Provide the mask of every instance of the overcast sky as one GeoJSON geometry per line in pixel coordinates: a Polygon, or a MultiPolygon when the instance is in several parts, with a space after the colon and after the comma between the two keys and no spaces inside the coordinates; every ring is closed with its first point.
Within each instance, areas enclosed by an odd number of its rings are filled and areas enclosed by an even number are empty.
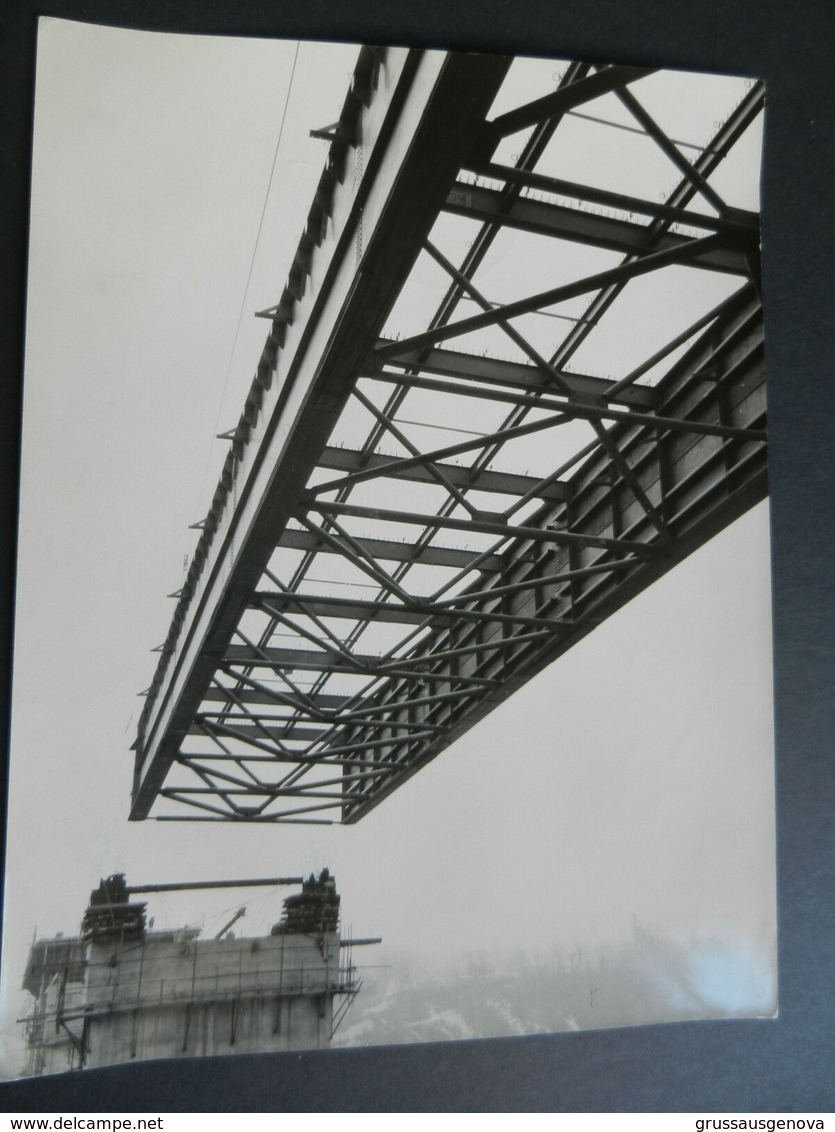
{"type": "MultiPolygon", "coordinates": [[[[308,131],[336,120],[357,52],[354,47],[143,34],[42,20],[38,59],[2,999],[7,1068],[15,1069],[21,979],[31,933],[74,932],[98,878],[123,869],[134,882],[300,873],[329,864],[343,894],[344,919],[358,935],[383,934],[387,946],[438,958],[468,951],[593,947],[630,939],[634,920],[682,945],[710,936],[760,974],[754,1011],[770,1013],[775,996],[773,774],[767,506],[760,506],[605,623],[355,826],[306,828],[127,822],[136,722],[175,603],[164,596],[180,587],[197,535],[187,528],[205,514],[227,446],[211,438],[235,424],[263,344],[266,324],[252,314],[278,300],[327,151],[308,131]]],[[[161,899],[150,908],[159,924],[206,921],[207,929],[243,898],[223,894],[161,899]]],[[[265,930],[281,910],[275,897],[251,900],[247,931],[265,930]]]]}

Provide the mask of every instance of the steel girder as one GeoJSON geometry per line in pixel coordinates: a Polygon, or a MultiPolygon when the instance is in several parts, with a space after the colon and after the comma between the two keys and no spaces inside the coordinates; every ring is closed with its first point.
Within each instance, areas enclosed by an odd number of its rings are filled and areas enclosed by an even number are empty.
{"type": "Polygon", "coordinates": [[[270,311],[268,339],[151,686],[137,736],[132,819],[145,818],[160,798],[158,819],[355,822],[512,692],[766,493],[765,408],[756,214],[727,205],[709,180],[762,109],[762,86],[753,83],[690,162],[640,102],[645,69],[570,63],[554,91],[497,113],[509,58],[363,49],[339,124],[328,132],[330,153],[284,294],[270,311]],[[677,184],[659,201],[556,176],[547,166],[568,116],[603,95],[616,97],[676,170],[677,184]],[[583,371],[582,347],[606,334],[608,313],[645,281],[683,277],[731,279],[720,299],[645,349],[638,363],[616,378],[583,371]],[[594,259],[571,259],[571,277],[541,288],[516,271],[510,298],[487,298],[481,289],[491,251],[511,232],[538,243],[543,258],[584,247],[594,259]],[[418,262],[444,280],[441,300],[422,324],[394,337],[387,324],[412,282],[418,262]],[[473,238],[458,256],[440,247],[445,222],[470,224],[473,238]],[[512,357],[481,347],[484,333],[506,337],[512,357]],[[549,342],[530,320],[547,316],[564,331],[549,342]],[[537,442],[547,460],[532,472],[519,459],[537,442]],[[344,421],[360,416],[363,428],[346,444],[344,421]],[[518,151],[508,161],[502,140],[518,134],[518,151]],[[565,454],[560,436],[585,429],[565,454]]]}

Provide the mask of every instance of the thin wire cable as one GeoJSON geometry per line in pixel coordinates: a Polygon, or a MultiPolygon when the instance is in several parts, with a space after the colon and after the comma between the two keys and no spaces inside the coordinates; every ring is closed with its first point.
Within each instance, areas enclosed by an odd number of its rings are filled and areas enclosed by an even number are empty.
{"type": "Polygon", "coordinates": [[[211,460],[212,445],[218,428],[238,341],[258,247],[277,162],[277,158],[281,143],[300,49],[300,42],[297,42],[288,85],[268,183],[265,194],[249,267],[247,279],[241,302],[236,328],[217,411],[216,417],[203,474],[198,494],[197,505],[199,507],[206,481],[211,460]]]}

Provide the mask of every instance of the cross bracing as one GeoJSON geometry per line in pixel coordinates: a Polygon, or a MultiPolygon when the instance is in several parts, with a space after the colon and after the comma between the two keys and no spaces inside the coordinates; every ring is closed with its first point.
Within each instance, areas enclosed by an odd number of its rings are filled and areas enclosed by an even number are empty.
{"type": "Polygon", "coordinates": [[[763,85],[708,76],[671,76],[637,67],[547,63],[498,57],[363,48],[338,123],[311,131],[327,144],[327,160],[283,294],[266,312],[267,340],[189,570],[139,725],[132,817],[279,822],[355,822],[507,696],[767,493],[757,202],[735,176],[762,114],[763,85]]]}

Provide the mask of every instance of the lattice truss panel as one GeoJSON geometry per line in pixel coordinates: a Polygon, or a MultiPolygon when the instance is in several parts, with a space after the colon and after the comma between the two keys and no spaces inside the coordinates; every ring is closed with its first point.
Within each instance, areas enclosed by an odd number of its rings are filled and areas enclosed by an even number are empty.
{"type": "Polygon", "coordinates": [[[763,86],[756,82],[614,66],[363,49],[340,122],[316,133],[328,141],[328,160],[286,289],[268,312],[269,337],[178,607],[139,729],[133,817],[306,822],[356,821],[516,688],[767,492],[757,193],[763,86]]]}

